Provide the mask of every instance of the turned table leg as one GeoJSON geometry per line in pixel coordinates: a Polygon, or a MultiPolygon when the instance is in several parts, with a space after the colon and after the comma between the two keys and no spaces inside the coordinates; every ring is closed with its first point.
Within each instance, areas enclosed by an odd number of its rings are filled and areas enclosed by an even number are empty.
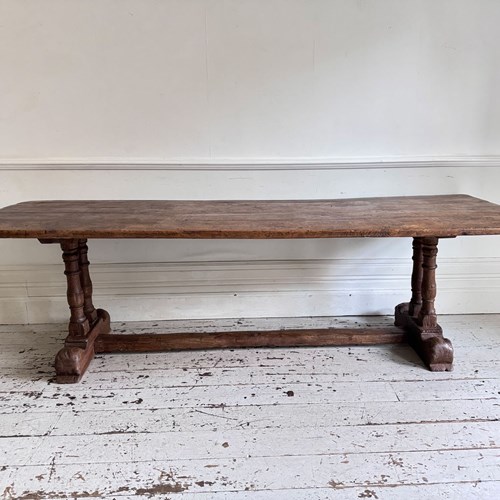
{"type": "Polygon", "coordinates": [[[413,254],[412,256],[413,264],[411,280],[411,298],[409,303],[402,303],[397,306],[395,312],[395,325],[404,328],[408,321],[408,316],[416,318],[419,314],[422,306],[422,292],[423,270],[423,243],[422,238],[415,237],[412,244],[413,254]]]}
{"type": "Polygon", "coordinates": [[[65,347],[58,352],[55,362],[56,374],[56,383],[75,383],[81,379],[94,355],[94,341],[99,334],[110,333],[110,318],[106,311],[94,308],[92,298],[92,284],[89,271],[89,262],[87,256],[88,248],[85,240],[61,240],[61,245],[65,267],[65,273],[67,280],[67,295],[70,312],[69,333],[65,341],[65,347]]]}
{"type": "Polygon", "coordinates": [[[422,238],[422,252],[423,256],[422,263],[422,277],[421,290],[422,304],[418,316],[418,323],[422,328],[424,332],[429,333],[437,330],[438,333],[442,333],[437,325],[437,317],[435,308],[436,286],[436,280],[435,271],[437,267],[436,263],[438,250],[437,248],[438,242],[438,238],[422,238]]]}
{"type": "Polygon", "coordinates": [[[61,243],[61,247],[63,251],[63,259],[65,266],[64,274],[66,275],[67,283],[67,298],[70,310],[69,336],[78,339],[87,335],[90,329],[88,320],[84,312],[85,298],[81,284],[81,280],[79,258],[80,254],[79,249],[79,245],[77,240],[69,240],[61,243]]]}
{"type": "Polygon", "coordinates": [[[421,238],[414,238],[412,247],[413,249],[413,254],[412,258],[413,262],[413,268],[411,282],[411,290],[412,294],[409,306],[409,312],[410,316],[418,316],[422,305],[422,288],[423,270],[422,266],[423,262],[423,251],[422,253],[423,246],[421,238]]]}
{"type": "Polygon", "coordinates": [[[426,365],[433,371],[448,371],[452,369],[453,359],[453,348],[451,342],[443,337],[442,330],[437,321],[437,316],[435,308],[436,286],[436,268],[438,237],[414,238],[413,247],[412,297],[409,303],[404,303],[397,306],[395,313],[395,324],[408,332],[408,341],[412,345],[426,365]]]}
{"type": "Polygon", "coordinates": [[[78,243],[79,257],[80,279],[84,297],[84,313],[90,325],[93,325],[98,318],[97,311],[94,307],[92,299],[93,287],[89,271],[88,248],[86,239],[81,239],[78,243]]]}

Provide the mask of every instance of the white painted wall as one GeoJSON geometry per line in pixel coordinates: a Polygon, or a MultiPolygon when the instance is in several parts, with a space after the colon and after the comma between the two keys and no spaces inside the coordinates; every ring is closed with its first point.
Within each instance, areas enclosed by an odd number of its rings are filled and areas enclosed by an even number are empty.
{"type": "MultiPolygon", "coordinates": [[[[136,198],[171,199],[318,198],[466,192],[500,204],[500,2],[489,0],[113,0],[0,0],[0,207],[28,199],[75,198],[136,198]]],[[[115,319],[371,313],[389,312],[395,303],[407,298],[410,241],[389,239],[364,241],[98,241],[91,247],[99,305],[107,306],[115,319]]],[[[30,241],[0,241],[0,323],[60,320],[67,316],[58,248],[30,241]]],[[[483,237],[441,242],[439,281],[440,312],[500,312],[500,237],[483,237]]]]}

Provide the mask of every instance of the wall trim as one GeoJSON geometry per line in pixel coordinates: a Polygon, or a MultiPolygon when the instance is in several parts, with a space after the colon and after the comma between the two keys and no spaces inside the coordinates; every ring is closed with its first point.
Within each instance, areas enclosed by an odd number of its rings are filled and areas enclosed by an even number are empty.
{"type": "MultiPolygon", "coordinates": [[[[139,264],[97,264],[92,266],[96,305],[108,309],[116,321],[252,317],[275,317],[391,314],[396,303],[409,299],[409,275],[412,263],[406,259],[345,259],[203,262],[174,262],[139,264]]],[[[0,323],[42,323],[67,321],[67,312],[65,283],[61,265],[0,266],[0,323]]],[[[500,258],[442,258],[439,263],[438,278],[438,312],[442,314],[498,313],[500,300],[500,258]]]]}
{"type": "Polygon", "coordinates": [[[173,159],[167,160],[140,158],[80,158],[64,159],[60,158],[48,159],[0,159],[0,171],[15,171],[80,170],[84,171],[93,170],[132,170],[173,171],[240,171],[313,170],[374,169],[406,168],[479,167],[500,167],[500,155],[484,155],[479,156],[389,157],[327,158],[271,158],[249,159],[173,159]]]}

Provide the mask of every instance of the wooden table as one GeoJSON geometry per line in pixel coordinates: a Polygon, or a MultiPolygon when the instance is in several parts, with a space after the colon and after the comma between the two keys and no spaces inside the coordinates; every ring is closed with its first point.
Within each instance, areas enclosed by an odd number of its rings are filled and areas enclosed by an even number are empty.
{"type": "Polygon", "coordinates": [[[70,311],[69,334],[55,361],[58,383],[73,383],[80,380],[96,352],[147,351],[241,347],[360,345],[409,341],[431,371],[451,370],[453,361],[453,349],[450,341],[444,338],[435,311],[436,282],[435,277],[438,238],[452,238],[464,235],[500,235],[500,206],[465,195],[446,195],[329,200],[257,201],[31,201],[0,209],[0,238],[37,238],[42,243],[57,243],[62,247],[70,311]],[[122,335],[111,333],[109,313],[93,306],[87,242],[89,238],[194,238],[203,239],[342,238],[350,237],[413,237],[413,266],[410,302],[396,305],[395,324],[398,328],[376,329],[329,329],[187,334],[122,335]]]}

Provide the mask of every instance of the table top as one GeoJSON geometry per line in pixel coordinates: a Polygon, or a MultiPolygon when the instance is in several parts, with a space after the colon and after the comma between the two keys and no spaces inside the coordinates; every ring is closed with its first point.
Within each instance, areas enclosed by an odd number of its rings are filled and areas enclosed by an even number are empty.
{"type": "Polygon", "coordinates": [[[465,195],[440,195],[326,200],[220,201],[137,201],[133,200],[113,201],[33,201],[21,203],[0,209],[0,238],[80,239],[87,238],[249,238],[255,239],[296,238],[397,237],[429,236],[448,237],[472,235],[500,234],[500,206],[489,202],[465,195]]]}

